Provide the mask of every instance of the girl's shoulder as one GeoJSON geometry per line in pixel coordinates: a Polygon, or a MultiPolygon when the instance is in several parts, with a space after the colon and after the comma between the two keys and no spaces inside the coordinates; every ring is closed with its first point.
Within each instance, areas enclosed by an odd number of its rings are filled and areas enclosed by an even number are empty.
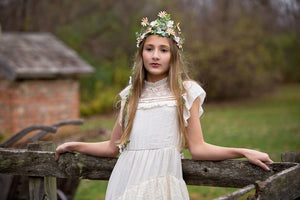
{"type": "Polygon", "coordinates": [[[128,94],[129,94],[130,90],[130,89],[132,85],[129,85],[123,89],[119,94],[121,98],[121,99],[125,99],[128,94]]]}
{"type": "Polygon", "coordinates": [[[184,114],[183,112],[185,124],[186,127],[188,124],[187,120],[190,118],[190,110],[193,104],[196,99],[199,99],[199,117],[203,114],[203,110],[202,105],[206,96],[206,92],[204,90],[196,81],[192,80],[185,80],[187,81],[183,81],[183,86],[185,90],[183,97],[185,101],[184,114]]]}
{"type": "Polygon", "coordinates": [[[206,94],[204,89],[200,86],[200,84],[195,81],[191,79],[183,81],[183,86],[187,94],[188,93],[192,92],[201,93],[205,95],[206,94]]]}

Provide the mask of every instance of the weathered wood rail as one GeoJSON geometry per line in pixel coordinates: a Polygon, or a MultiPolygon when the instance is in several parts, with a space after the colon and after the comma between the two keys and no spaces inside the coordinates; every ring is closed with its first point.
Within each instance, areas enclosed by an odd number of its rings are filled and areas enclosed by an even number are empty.
{"type": "MultiPolygon", "coordinates": [[[[184,178],[187,184],[209,186],[243,188],[233,193],[217,199],[235,199],[252,190],[256,190],[255,199],[295,199],[300,197],[300,165],[298,165],[300,152],[296,152],[294,156],[292,156],[293,162],[285,162],[269,164],[271,170],[268,172],[246,161],[232,160],[214,162],[206,161],[197,161],[189,159],[183,159],[182,164],[184,178]]],[[[17,149],[8,149],[0,148],[0,174],[20,175],[34,177],[78,178],[83,179],[104,180],[108,180],[112,170],[117,160],[116,158],[95,157],[81,154],[70,153],[62,154],[59,160],[55,161],[54,156],[54,152],[46,151],[37,151],[33,148],[33,150],[17,149]]]]}
{"type": "MultiPolygon", "coordinates": [[[[73,199],[78,185],[79,185],[80,179],[76,178],[67,179],[45,178],[37,177],[39,178],[30,177],[19,175],[12,175],[0,174],[0,200],[18,200],[29,199],[28,190],[28,184],[30,189],[32,185],[36,185],[37,186],[32,188],[33,191],[37,191],[37,199],[42,199],[45,193],[45,188],[48,188],[49,184],[50,183],[52,187],[56,186],[52,183],[57,182],[57,193],[62,200],[73,199]],[[49,181],[49,180],[55,180],[53,181],[49,181]]],[[[7,148],[15,145],[18,141],[31,132],[35,130],[41,130],[29,138],[24,142],[17,144],[17,148],[26,148],[26,143],[37,141],[49,133],[55,134],[58,128],[62,126],[71,125],[79,125],[83,124],[83,119],[76,119],[74,120],[68,120],[60,121],[55,123],[50,126],[40,125],[35,125],[27,127],[12,136],[2,143],[1,142],[0,147],[7,148]]],[[[50,150],[54,151],[54,144],[48,144],[41,145],[28,145],[28,150],[50,150]]],[[[50,194],[46,194],[47,197],[50,194]]],[[[56,197],[56,194],[52,195],[56,197]]],[[[35,195],[35,193],[30,195],[35,195]]]]}

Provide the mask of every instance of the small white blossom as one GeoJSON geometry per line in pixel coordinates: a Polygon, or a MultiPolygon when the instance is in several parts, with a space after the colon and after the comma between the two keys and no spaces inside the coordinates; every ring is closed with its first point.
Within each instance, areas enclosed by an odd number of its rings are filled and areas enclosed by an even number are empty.
{"type": "Polygon", "coordinates": [[[160,12],[159,12],[158,16],[162,18],[166,17],[167,14],[166,11],[162,11],[160,12]]]}
{"type": "Polygon", "coordinates": [[[168,20],[167,27],[172,28],[174,23],[174,21],[170,20],[169,22],[168,20]]]}
{"type": "Polygon", "coordinates": [[[157,26],[158,22],[157,24],[157,20],[153,21],[150,23],[150,26],[155,27],[153,26],[157,26]]]}
{"type": "Polygon", "coordinates": [[[173,29],[169,28],[168,28],[166,32],[168,35],[175,35],[175,31],[173,29]]]}
{"type": "Polygon", "coordinates": [[[148,22],[148,18],[146,17],[142,19],[141,22],[142,27],[143,26],[147,26],[148,22]]]}

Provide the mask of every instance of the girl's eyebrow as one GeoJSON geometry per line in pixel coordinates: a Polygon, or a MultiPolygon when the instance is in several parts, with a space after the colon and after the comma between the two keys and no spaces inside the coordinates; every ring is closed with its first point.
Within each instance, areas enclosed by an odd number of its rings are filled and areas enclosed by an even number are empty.
{"type": "MultiPolygon", "coordinates": [[[[165,45],[163,44],[158,46],[161,48],[170,48],[169,45],[165,45]]],[[[153,47],[156,45],[151,44],[147,44],[144,46],[148,46],[153,47]]]]}
{"type": "Polygon", "coordinates": [[[166,48],[170,48],[169,45],[160,45],[160,47],[166,48]]]}

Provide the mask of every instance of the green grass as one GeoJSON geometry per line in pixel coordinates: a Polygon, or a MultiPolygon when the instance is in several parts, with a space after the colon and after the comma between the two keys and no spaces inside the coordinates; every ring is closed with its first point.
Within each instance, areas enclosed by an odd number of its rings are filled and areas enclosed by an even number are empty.
{"type": "Polygon", "coordinates": [[[105,194],[107,186],[108,181],[96,180],[81,180],[81,181],[76,193],[75,200],[104,200],[105,198],[105,194]]]}
{"type": "Polygon", "coordinates": [[[216,105],[212,106],[208,105],[204,116],[201,120],[203,128],[204,136],[207,142],[219,145],[251,148],[260,150],[269,153],[272,159],[279,162],[281,153],[286,151],[299,150],[300,146],[299,142],[300,136],[300,89],[299,85],[282,86],[275,94],[265,96],[256,100],[255,99],[246,103],[216,105]]]}
{"type": "Polygon", "coordinates": [[[112,130],[113,127],[115,122],[115,115],[107,115],[105,116],[95,117],[91,117],[84,120],[85,121],[83,125],[80,126],[80,131],[83,132],[94,130],[100,128],[98,127],[103,127],[108,129],[111,130],[112,130]]]}
{"type": "MultiPolygon", "coordinates": [[[[205,115],[201,118],[201,122],[205,140],[210,143],[222,146],[243,147],[260,150],[269,153],[273,161],[280,162],[280,156],[282,152],[291,151],[300,151],[300,85],[287,85],[281,87],[275,92],[266,96],[244,101],[219,104],[213,104],[204,105],[205,115]]],[[[107,181],[100,181],[82,180],[78,189],[75,200],[99,200],[104,199],[107,181]]],[[[204,186],[188,186],[191,199],[195,199],[209,200],[234,191],[237,189],[231,188],[203,187],[204,186]]],[[[106,127],[112,128],[114,116],[109,120],[105,121],[106,127]]],[[[190,158],[189,152],[185,150],[185,157],[190,158]]]]}

